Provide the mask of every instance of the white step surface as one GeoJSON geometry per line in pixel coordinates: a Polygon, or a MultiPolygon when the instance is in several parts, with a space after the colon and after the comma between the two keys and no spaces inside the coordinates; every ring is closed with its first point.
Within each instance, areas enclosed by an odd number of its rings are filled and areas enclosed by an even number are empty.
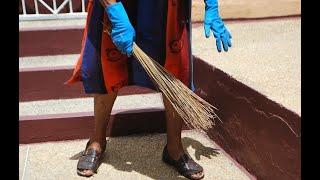
{"type": "MultiPolygon", "coordinates": [[[[108,179],[112,180],[127,179],[138,179],[142,180],[161,179],[170,180],[185,179],[169,166],[162,162],[161,157],[163,148],[166,142],[166,134],[147,134],[145,135],[140,135],[120,137],[113,137],[109,139],[103,162],[99,168],[98,173],[89,179],[108,179]]],[[[20,179],[33,179],[62,180],[83,179],[76,174],[76,167],[78,160],[79,153],[84,150],[87,140],[77,140],[73,141],[51,142],[46,143],[19,145],[19,173],[20,179]]],[[[245,170],[234,161],[217,145],[206,136],[194,131],[190,130],[182,132],[182,141],[185,151],[198,163],[204,168],[205,175],[204,180],[210,180],[214,179],[221,180],[241,180],[254,179],[254,177],[250,176],[245,170]]]]}
{"type": "MultiPolygon", "coordinates": [[[[88,97],[86,98],[63,99],[49,100],[37,101],[19,102],[19,116],[49,115],[56,114],[78,113],[81,112],[93,112],[94,103],[92,97],[88,97]]],[[[150,93],[148,94],[142,94],[128,95],[118,96],[115,101],[112,111],[112,114],[119,113],[127,113],[131,111],[149,110],[156,111],[160,111],[164,110],[164,106],[161,93],[150,93]]]]}
{"type": "Polygon", "coordinates": [[[78,57],[79,59],[79,54],[70,54],[66,55],[62,55],[46,56],[39,56],[23,57],[19,57],[19,69],[32,68],[45,68],[50,67],[69,66],[73,66],[76,64],[78,57]]]}
{"type": "Polygon", "coordinates": [[[82,19],[73,19],[65,20],[67,19],[61,20],[49,20],[31,21],[20,21],[19,24],[19,30],[34,29],[44,29],[42,28],[49,29],[54,29],[68,27],[80,27],[84,28],[86,21],[86,19],[84,18],[82,19]]]}

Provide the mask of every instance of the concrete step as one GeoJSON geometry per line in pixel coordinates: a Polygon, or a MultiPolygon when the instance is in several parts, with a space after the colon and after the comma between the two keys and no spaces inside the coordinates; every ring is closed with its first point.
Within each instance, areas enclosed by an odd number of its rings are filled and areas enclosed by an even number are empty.
{"type": "Polygon", "coordinates": [[[59,55],[41,56],[21,57],[19,57],[19,70],[26,71],[30,71],[33,69],[38,69],[42,68],[44,69],[50,67],[70,67],[74,66],[79,56],[79,54],[66,54],[64,55],[59,55]]]}
{"type": "Polygon", "coordinates": [[[19,21],[19,31],[37,29],[60,29],[66,27],[80,27],[84,28],[86,21],[85,17],[80,19],[68,19],[50,20],[45,20],[27,21],[19,21]]]}
{"type": "MultiPolygon", "coordinates": [[[[194,58],[194,69],[196,93],[220,110],[216,112],[224,123],[217,122],[213,128],[208,130],[207,135],[224,149],[232,158],[236,160],[259,179],[299,179],[301,175],[300,166],[301,168],[301,119],[299,115],[287,109],[251,88],[234,79],[224,72],[202,60],[194,58]]],[[[20,107],[21,110],[19,126],[20,142],[26,143],[69,139],[88,138],[93,127],[93,123],[92,112],[75,115],[76,111],[71,111],[66,118],[65,113],[59,116],[51,114],[49,118],[36,115],[38,117],[29,118],[39,112],[29,110],[23,111],[20,107]]],[[[113,132],[117,135],[127,135],[132,133],[157,132],[164,132],[164,113],[159,110],[157,115],[154,111],[148,111],[144,110],[137,113],[123,114],[117,115],[113,124],[109,125],[113,130],[108,130],[112,136],[113,132]]],[[[64,110],[72,109],[79,104],[85,104],[92,108],[92,104],[80,100],[77,104],[69,102],[70,106],[65,106],[64,110]]],[[[132,99],[127,101],[139,105],[148,102],[149,100],[132,99]]],[[[48,108],[53,113],[59,112],[55,107],[59,107],[51,104],[48,108]]],[[[37,105],[31,106],[37,108],[44,106],[45,103],[37,105]]],[[[124,108],[128,105],[120,105],[124,108]]],[[[45,111],[48,115],[50,111],[45,111]]],[[[151,107],[149,103],[147,107],[151,107]]]]}
{"type": "Polygon", "coordinates": [[[197,56],[217,68],[225,72],[232,77],[252,88],[274,101],[294,112],[301,116],[301,25],[301,18],[286,18],[277,20],[249,21],[238,23],[227,23],[227,26],[233,35],[232,42],[232,48],[226,53],[217,53],[213,37],[206,39],[204,35],[202,24],[194,24],[192,31],[192,35],[193,55],[197,56]]]}
{"type": "Polygon", "coordinates": [[[73,85],[65,85],[64,83],[71,77],[72,73],[72,67],[54,67],[57,69],[51,68],[53,69],[45,68],[33,69],[30,71],[27,69],[20,70],[19,75],[19,101],[25,102],[26,101],[41,100],[63,98],[75,98],[82,97],[86,96],[81,83],[77,83],[73,85]]]}
{"type": "Polygon", "coordinates": [[[211,129],[207,132],[209,137],[218,144],[235,159],[245,167],[259,179],[301,179],[301,118],[300,116],[268,98],[259,92],[243,84],[221,70],[204,61],[195,59],[194,64],[195,84],[197,94],[219,109],[217,113],[223,123],[218,123],[211,129]],[[281,166],[281,170],[277,168],[281,166]]]}
{"type": "MultiPolygon", "coordinates": [[[[90,95],[84,93],[84,90],[81,83],[76,83],[72,85],[67,85],[63,84],[72,76],[74,66],[80,54],[70,54],[68,55],[40,56],[22,57],[19,58],[19,102],[35,101],[39,100],[62,99],[78,98],[85,97],[90,95]]],[[[120,90],[119,95],[134,94],[139,94],[156,92],[150,89],[136,86],[129,86],[120,90]]]]}
{"type": "MultiPolygon", "coordinates": [[[[93,112],[93,98],[87,98],[61,99],[53,100],[19,102],[19,143],[28,143],[63,140],[67,139],[88,138],[92,132],[94,123],[93,112]]],[[[117,136],[145,132],[163,132],[165,127],[164,122],[165,117],[163,104],[161,94],[157,93],[142,94],[138,95],[121,95],[121,92],[115,102],[112,111],[107,132],[107,136],[117,136]]]]}
{"type": "MultiPolygon", "coordinates": [[[[185,179],[177,173],[174,169],[162,162],[161,157],[163,148],[166,142],[166,134],[152,134],[136,135],[121,137],[112,137],[108,139],[107,147],[103,161],[97,173],[89,179],[173,179],[185,179]]],[[[77,179],[81,178],[76,173],[76,167],[79,155],[84,150],[87,139],[81,140],[54,142],[31,144],[19,146],[19,175],[20,179],[77,179]]],[[[204,168],[205,175],[204,179],[235,180],[239,180],[256,179],[253,175],[249,174],[243,167],[234,160],[221,148],[205,135],[194,131],[182,131],[182,141],[185,151],[198,163],[204,168]]]]}
{"type": "Polygon", "coordinates": [[[80,52],[81,48],[81,43],[84,29],[84,26],[80,25],[81,26],[77,25],[73,26],[60,26],[52,28],[53,27],[40,27],[20,29],[19,32],[19,57],[32,56],[59,55],[68,54],[75,54],[80,52]]]}
{"type": "MultiPolygon", "coordinates": [[[[88,97],[84,98],[61,99],[38,101],[19,102],[19,116],[31,116],[42,115],[65,114],[70,113],[89,112],[93,112],[93,97],[88,97]]],[[[155,93],[127,95],[121,95],[121,93],[117,98],[113,107],[112,114],[126,113],[131,112],[135,112],[141,110],[148,109],[152,109],[155,111],[162,111],[164,107],[162,101],[162,97],[160,93],[155,93]]]]}
{"type": "Polygon", "coordinates": [[[71,77],[73,72],[73,68],[79,55],[77,54],[72,54],[68,55],[43,56],[27,57],[19,57],[19,102],[51,99],[74,98],[84,97],[85,95],[81,83],[77,83],[71,86],[63,84],[71,77]]]}

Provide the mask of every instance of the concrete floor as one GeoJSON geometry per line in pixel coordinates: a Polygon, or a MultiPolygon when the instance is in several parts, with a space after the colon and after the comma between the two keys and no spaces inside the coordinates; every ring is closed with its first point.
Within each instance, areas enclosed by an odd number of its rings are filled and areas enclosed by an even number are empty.
{"type": "Polygon", "coordinates": [[[227,52],[218,53],[216,49],[215,41],[212,35],[210,39],[205,38],[202,24],[195,24],[192,30],[192,46],[193,54],[225,72],[234,78],[266,96],[270,99],[278,103],[300,115],[301,113],[301,22],[301,18],[291,18],[287,19],[250,21],[225,22],[232,35],[232,48],[227,52]]]}
{"type": "MultiPolygon", "coordinates": [[[[173,169],[162,162],[161,157],[163,148],[166,142],[166,134],[148,134],[123,137],[115,137],[109,139],[106,151],[106,156],[96,175],[90,178],[91,179],[160,179],[172,180],[181,179],[186,179],[181,176],[173,169]]],[[[54,142],[35,144],[19,145],[19,173],[20,179],[26,179],[30,180],[37,179],[53,179],[57,180],[61,179],[87,179],[77,176],[76,171],[76,167],[79,153],[84,149],[87,140],[78,140],[74,141],[54,142]]],[[[192,158],[204,168],[205,172],[205,179],[234,180],[254,179],[244,169],[235,162],[221,149],[204,135],[194,131],[189,130],[182,133],[182,141],[186,152],[190,154],[192,158]]]]}

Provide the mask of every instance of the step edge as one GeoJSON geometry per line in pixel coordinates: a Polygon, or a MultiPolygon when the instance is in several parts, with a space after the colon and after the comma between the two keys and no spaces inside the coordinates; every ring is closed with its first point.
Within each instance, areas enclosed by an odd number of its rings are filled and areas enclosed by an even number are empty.
{"type": "MultiPolygon", "coordinates": [[[[65,113],[49,114],[31,115],[19,115],[19,122],[22,121],[38,120],[51,119],[70,118],[82,117],[93,116],[95,112],[91,111],[84,111],[86,112],[81,112],[65,113]]],[[[118,109],[114,111],[112,111],[110,115],[131,114],[140,113],[146,113],[159,112],[164,111],[164,108],[147,108],[149,109],[143,108],[138,108],[136,109],[132,109],[128,110],[124,109],[118,109]]]]}
{"type": "Polygon", "coordinates": [[[50,71],[65,70],[70,70],[74,69],[74,66],[70,65],[65,66],[61,65],[62,66],[54,66],[38,67],[22,67],[20,68],[19,66],[19,73],[26,72],[44,71],[50,71]]]}

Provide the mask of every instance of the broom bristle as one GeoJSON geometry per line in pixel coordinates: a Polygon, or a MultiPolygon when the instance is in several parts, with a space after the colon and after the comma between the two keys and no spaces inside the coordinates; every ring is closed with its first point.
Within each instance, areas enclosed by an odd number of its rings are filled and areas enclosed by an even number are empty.
{"type": "MultiPolygon", "coordinates": [[[[154,84],[163,94],[166,97],[189,128],[195,128],[196,130],[205,131],[213,126],[216,118],[221,121],[219,117],[215,113],[216,108],[207,102],[197,95],[186,86],[183,83],[170,73],[161,65],[146,54],[140,49],[136,43],[133,43],[133,54],[135,57],[146,71],[150,77],[154,84]]],[[[109,33],[111,31],[111,27],[103,23],[106,28],[105,32],[109,33]]]]}
{"type": "Polygon", "coordinates": [[[216,118],[220,120],[214,111],[216,108],[201,98],[192,91],[179,80],[165,69],[165,68],[146,54],[134,42],[133,47],[133,54],[136,58],[141,64],[148,74],[152,80],[154,84],[166,97],[173,106],[178,113],[182,118],[188,127],[192,127],[198,130],[203,130],[205,131],[213,126],[216,118]]]}

